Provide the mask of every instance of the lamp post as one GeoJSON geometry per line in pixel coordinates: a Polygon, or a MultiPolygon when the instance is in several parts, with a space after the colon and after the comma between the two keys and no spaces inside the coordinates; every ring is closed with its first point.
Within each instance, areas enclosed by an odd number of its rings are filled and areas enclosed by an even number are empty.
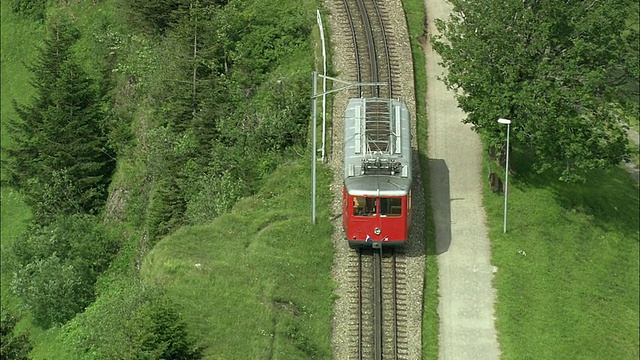
{"type": "Polygon", "coordinates": [[[505,178],[504,189],[504,214],[503,229],[503,233],[506,233],[507,219],[507,209],[508,187],[508,180],[509,158],[509,136],[510,126],[511,120],[502,118],[499,118],[498,121],[501,124],[505,124],[507,125],[506,148],[507,146],[506,153],[505,178]]]}

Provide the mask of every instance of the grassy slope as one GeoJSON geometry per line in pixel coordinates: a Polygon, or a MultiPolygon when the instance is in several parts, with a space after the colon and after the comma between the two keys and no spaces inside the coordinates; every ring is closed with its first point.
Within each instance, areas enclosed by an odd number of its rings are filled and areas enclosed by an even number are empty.
{"type": "Polygon", "coordinates": [[[330,336],[332,313],[333,283],[330,272],[333,250],[330,238],[332,229],[328,220],[331,195],[328,190],[330,178],[327,171],[321,171],[318,186],[318,224],[312,227],[309,217],[310,178],[308,161],[301,159],[285,165],[272,176],[259,194],[238,203],[230,214],[224,215],[205,226],[184,227],[158,244],[146,258],[142,270],[143,277],[166,288],[174,299],[185,309],[184,315],[194,330],[205,342],[207,358],[244,359],[275,358],[280,359],[331,358],[330,336]]]}
{"type": "Polygon", "coordinates": [[[607,172],[593,174],[588,183],[583,185],[570,185],[542,179],[538,183],[532,178],[524,183],[519,175],[510,177],[507,234],[502,234],[503,198],[487,192],[485,198],[492,241],[493,261],[499,270],[494,281],[498,292],[497,313],[503,359],[638,359],[639,286],[638,243],[639,236],[638,187],[623,169],[614,169],[607,172]]]}
{"type": "MultiPolygon", "coordinates": [[[[30,21],[19,19],[10,11],[10,6],[7,1],[2,1],[1,32],[1,132],[3,147],[10,141],[6,132],[6,122],[8,118],[15,116],[11,100],[27,101],[33,90],[28,81],[30,75],[23,62],[28,62],[35,54],[34,50],[38,40],[44,35],[43,27],[30,21]]],[[[11,262],[6,256],[6,249],[13,241],[12,239],[23,231],[27,222],[31,215],[29,209],[23,202],[19,194],[9,188],[3,187],[1,193],[1,226],[2,278],[2,307],[14,308],[16,300],[12,295],[9,286],[12,276],[11,262]]]]}

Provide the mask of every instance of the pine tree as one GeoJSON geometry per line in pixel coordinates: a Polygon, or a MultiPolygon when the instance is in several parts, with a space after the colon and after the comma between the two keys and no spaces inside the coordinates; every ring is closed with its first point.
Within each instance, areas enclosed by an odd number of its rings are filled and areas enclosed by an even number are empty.
{"type": "Polygon", "coordinates": [[[153,34],[163,34],[172,27],[189,8],[189,0],[132,0],[128,2],[130,21],[134,26],[143,31],[153,34]]]}
{"type": "Polygon", "coordinates": [[[216,116],[212,110],[219,108],[219,97],[220,89],[218,77],[222,68],[221,61],[217,56],[216,51],[218,51],[216,42],[218,27],[216,23],[215,14],[220,10],[212,6],[207,6],[198,1],[192,1],[187,12],[167,36],[166,42],[168,51],[167,55],[170,60],[169,71],[171,75],[167,77],[163,91],[162,117],[166,124],[170,125],[180,133],[191,129],[206,153],[216,136],[216,116]]]}
{"type": "Polygon", "coordinates": [[[32,100],[30,105],[20,105],[14,99],[13,104],[19,119],[10,119],[8,126],[11,137],[14,143],[12,147],[3,149],[8,155],[9,160],[7,166],[10,185],[20,188],[39,171],[37,164],[40,153],[37,149],[39,137],[44,123],[44,112],[51,104],[50,95],[55,92],[56,80],[60,77],[61,67],[71,56],[71,47],[78,37],[78,33],[66,23],[60,23],[49,28],[50,35],[39,50],[40,54],[34,63],[27,66],[34,76],[30,82],[36,91],[36,95],[32,100]]]}
{"type": "Polygon", "coordinates": [[[10,119],[11,147],[6,150],[10,184],[24,192],[37,217],[41,218],[56,213],[92,212],[104,201],[109,179],[114,167],[113,152],[107,148],[107,131],[104,126],[104,116],[98,86],[77,63],[73,55],[72,46],[78,38],[78,32],[65,21],[53,25],[36,61],[30,68],[34,75],[32,83],[37,93],[30,105],[14,104],[18,119],[10,119]],[[60,191],[61,183],[65,191],[60,191]]]}

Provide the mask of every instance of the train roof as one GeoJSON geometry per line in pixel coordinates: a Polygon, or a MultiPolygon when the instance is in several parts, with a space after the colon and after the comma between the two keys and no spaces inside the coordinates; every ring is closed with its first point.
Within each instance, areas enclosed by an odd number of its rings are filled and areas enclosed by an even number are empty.
{"type": "Polygon", "coordinates": [[[358,176],[345,179],[345,185],[349,194],[355,196],[385,197],[402,196],[406,196],[409,192],[411,185],[411,179],[388,175],[372,175],[370,176],[358,176]]]}
{"type": "Polygon", "coordinates": [[[349,102],[345,111],[344,122],[344,181],[348,192],[353,195],[375,194],[379,191],[391,196],[406,195],[411,185],[411,130],[410,115],[406,103],[397,99],[375,98],[352,98],[349,102]]]}

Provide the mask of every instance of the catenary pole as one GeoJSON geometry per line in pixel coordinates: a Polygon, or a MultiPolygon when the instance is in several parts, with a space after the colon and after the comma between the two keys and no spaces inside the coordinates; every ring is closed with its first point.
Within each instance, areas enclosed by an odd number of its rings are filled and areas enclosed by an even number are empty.
{"type": "Polygon", "coordinates": [[[312,109],[312,147],[311,151],[312,171],[312,208],[311,219],[313,225],[316,221],[316,151],[317,145],[316,134],[317,100],[317,78],[318,74],[315,70],[313,73],[313,86],[312,109]]]}
{"type": "Polygon", "coordinates": [[[322,104],[322,135],[321,156],[321,160],[323,164],[325,162],[326,154],[326,106],[327,76],[327,66],[326,49],[324,33],[322,20],[319,9],[317,12],[317,18],[322,46],[323,66],[323,82],[322,97],[323,95],[322,104]]]}

